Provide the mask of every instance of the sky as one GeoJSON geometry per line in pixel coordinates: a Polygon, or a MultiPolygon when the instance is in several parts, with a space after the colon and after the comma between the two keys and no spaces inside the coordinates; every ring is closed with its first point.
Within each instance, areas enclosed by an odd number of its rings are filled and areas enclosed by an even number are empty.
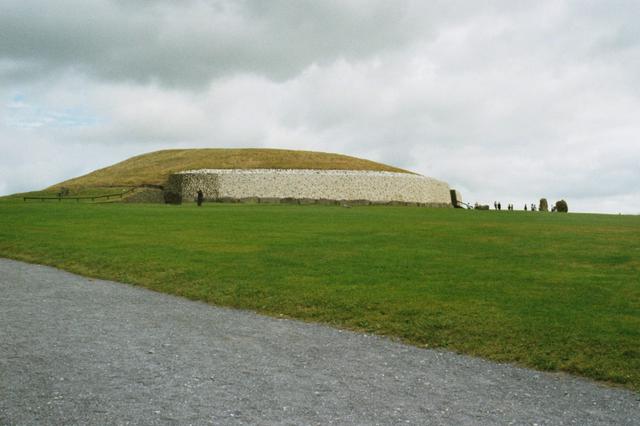
{"type": "Polygon", "coordinates": [[[491,204],[496,200],[521,208],[544,197],[551,202],[567,199],[570,211],[640,214],[640,25],[640,2],[636,0],[569,1],[347,0],[164,0],[1,0],[0,11],[0,195],[38,189],[142,153],[169,148],[226,147],[264,147],[336,152],[382,162],[443,180],[461,192],[464,201],[491,204]]]}

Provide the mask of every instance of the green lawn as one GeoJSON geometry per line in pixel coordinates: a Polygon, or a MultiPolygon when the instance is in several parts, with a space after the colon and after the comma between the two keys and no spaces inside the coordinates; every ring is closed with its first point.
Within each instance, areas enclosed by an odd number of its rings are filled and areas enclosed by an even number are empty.
{"type": "Polygon", "coordinates": [[[0,200],[0,256],[51,265],[81,274],[121,281],[212,303],[314,321],[396,337],[420,346],[439,347],[546,370],[560,370],[621,384],[640,391],[640,216],[627,216],[479,211],[401,207],[361,207],[213,204],[202,206],[48,203],[0,200]]]}

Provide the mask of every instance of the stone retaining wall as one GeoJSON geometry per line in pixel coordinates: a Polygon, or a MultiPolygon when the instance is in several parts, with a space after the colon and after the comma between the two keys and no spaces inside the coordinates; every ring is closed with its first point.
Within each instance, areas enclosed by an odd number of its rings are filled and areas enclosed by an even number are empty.
{"type": "Polygon", "coordinates": [[[451,207],[451,200],[448,183],[415,174],[386,172],[363,171],[327,170],[217,169],[206,169],[181,172],[171,175],[165,190],[165,200],[174,201],[180,199],[193,202],[199,189],[203,191],[206,201],[229,201],[276,202],[288,201],[303,202],[333,202],[343,201],[380,204],[392,203],[451,207]]]}
{"type": "Polygon", "coordinates": [[[134,192],[130,195],[125,197],[122,202],[131,203],[160,203],[164,202],[163,190],[156,188],[136,188],[134,192]]]}

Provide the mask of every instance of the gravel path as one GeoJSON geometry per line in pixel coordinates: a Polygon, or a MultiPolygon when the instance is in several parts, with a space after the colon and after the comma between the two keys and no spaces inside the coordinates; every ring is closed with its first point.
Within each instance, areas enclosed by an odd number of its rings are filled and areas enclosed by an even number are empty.
{"type": "Polygon", "coordinates": [[[640,424],[640,394],[602,386],[578,378],[547,374],[440,351],[419,349],[380,338],[332,329],[324,326],[263,317],[248,312],[219,308],[117,283],[89,279],[47,267],[0,259],[0,424],[400,424],[619,424],[640,424]]]}

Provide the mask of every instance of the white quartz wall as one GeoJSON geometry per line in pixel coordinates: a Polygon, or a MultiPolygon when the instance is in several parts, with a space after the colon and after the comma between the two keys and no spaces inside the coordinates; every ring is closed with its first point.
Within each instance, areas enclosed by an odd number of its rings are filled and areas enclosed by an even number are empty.
{"type": "Polygon", "coordinates": [[[200,188],[204,193],[205,199],[243,199],[252,198],[283,199],[287,198],[325,200],[366,200],[372,202],[399,202],[420,203],[436,205],[452,205],[448,184],[428,177],[405,173],[364,171],[324,170],[282,170],[260,169],[245,170],[235,169],[207,169],[181,172],[171,176],[169,188],[180,193],[185,201],[193,200],[200,188]]]}

